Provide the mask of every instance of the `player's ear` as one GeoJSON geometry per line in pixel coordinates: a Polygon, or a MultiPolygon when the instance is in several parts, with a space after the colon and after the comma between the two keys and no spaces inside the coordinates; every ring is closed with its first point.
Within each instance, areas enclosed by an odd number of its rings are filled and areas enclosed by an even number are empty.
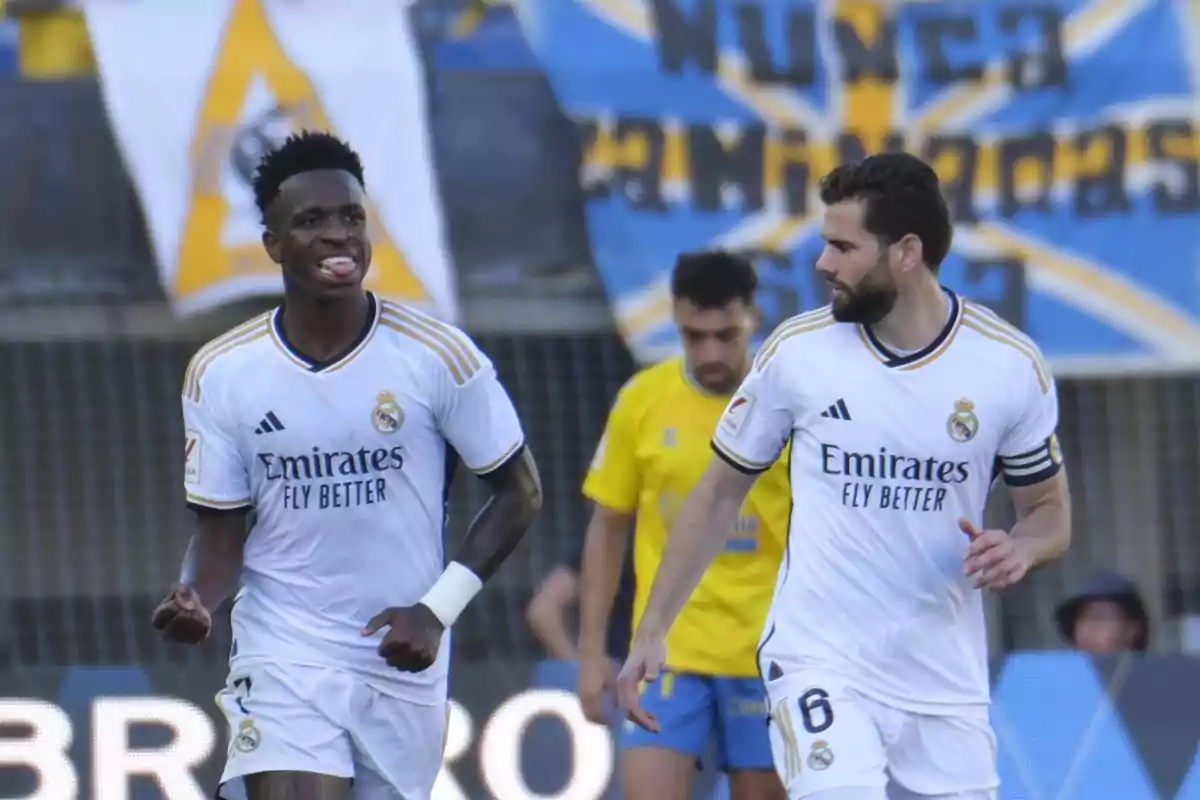
{"type": "Polygon", "coordinates": [[[748,334],[753,336],[761,326],[763,318],[762,310],[756,303],[750,306],[748,317],[748,334]]]}
{"type": "Polygon", "coordinates": [[[900,266],[905,272],[924,268],[923,257],[923,246],[919,237],[914,234],[907,234],[894,245],[899,251],[900,266]]]}
{"type": "Polygon", "coordinates": [[[280,238],[272,231],[268,229],[262,233],[262,241],[264,248],[274,263],[278,264],[282,264],[282,256],[280,238]]]}

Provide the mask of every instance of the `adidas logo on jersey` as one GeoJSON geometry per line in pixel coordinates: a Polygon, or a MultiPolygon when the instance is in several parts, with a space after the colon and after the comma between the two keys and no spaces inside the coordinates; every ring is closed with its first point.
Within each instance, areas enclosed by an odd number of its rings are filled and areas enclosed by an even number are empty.
{"type": "Polygon", "coordinates": [[[268,411],[264,418],[260,422],[259,426],[255,429],[254,434],[259,435],[285,430],[285,427],[273,411],[268,411]]]}
{"type": "Polygon", "coordinates": [[[848,421],[852,419],[844,399],[839,399],[820,414],[823,417],[848,421]]]}

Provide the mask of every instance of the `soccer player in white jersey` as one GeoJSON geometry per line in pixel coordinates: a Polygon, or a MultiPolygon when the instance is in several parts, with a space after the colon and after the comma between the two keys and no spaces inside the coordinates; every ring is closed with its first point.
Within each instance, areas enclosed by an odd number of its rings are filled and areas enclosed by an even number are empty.
{"type": "Polygon", "coordinates": [[[215,609],[240,585],[233,608],[229,680],[217,699],[230,723],[229,751],[219,797],[259,800],[428,800],[440,767],[447,716],[449,626],[519,541],[540,506],[540,483],[514,408],[486,356],[459,330],[363,290],[371,258],[361,160],[347,145],[329,134],[304,132],[264,157],[252,184],[265,225],[264,248],[283,270],[284,305],[228,332],[199,350],[187,368],[183,390],[186,498],[198,519],[179,582],[155,612],[152,623],[170,639],[190,643],[207,638],[215,609]],[[458,459],[487,482],[493,491],[448,567],[442,550],[446,494],[458,459]],[[247,533],[247,510],[257,519],[247,533]]]}
{"type": "Polygon", "coordinates": [[[1035,344],[1009,324],[938,285],[937,268],[949,249],[952,228],[934,171],[912,155],[888,153],[836,168],[822,180],[824,250],[815,267],[832,287],[833,305],[788,320],[767,340],[715,431],[713,446],[718,455],[679,515],[618,687],[634,722],[647,722],[638,697],[639,682],[656,678],[663,662],[663,638],[711,559],[721,550],[748,489],[790,440],[793,506],[787,550],[758,654],[766,686],[774,761],[791,797],[812,800],[883,800],[890,797],[983,800],[996,797],[995,740],[988,721],[990,694],[981,589],[1003,589],[1064,552],[1070,539],[1069,496],[1055,432],[1058,414],[1055,386],[1035,344]],[[1011,489],[1018,520],[1011,531],[981,529],[985,502],[998,470],[1011,489]]]}

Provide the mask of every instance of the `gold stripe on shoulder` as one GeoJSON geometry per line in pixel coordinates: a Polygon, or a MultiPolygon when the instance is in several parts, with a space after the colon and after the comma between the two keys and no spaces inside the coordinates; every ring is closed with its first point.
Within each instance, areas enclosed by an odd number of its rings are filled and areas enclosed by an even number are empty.
{"type": "Polygon", "coordinates": [[[813,316],[805,315],[800,316],[780,327],[762,349],[755,360],[755,369],[760,370],[764,368],[785,341],[799,335],[828,327],[837,322],[826,308],[823,313],[818,314],[814,312],[813,316]]]}
{"type": "Polygon", "coordinates": [[[831,314],[831,306],[825,306],[789,318],[783,322],[779,324],[763,344],[762,350],[766,350],[784,333],[792,327],[799,324],[803,324],[809,321],[822,318],[831,314]]]}
{"type": "Polygon", "coordinates": [[[1040,356],[1034,347],[1012,336],[980,316],[975,314],[965,313],[962,324],[987,338],[1015,349],[1029,359],[1035,371],[1043,394],[1050,390],[1050,382],[1048,370],[1044,365],[1040,356]]]}
{"type": "Polygon", "coordinates": [[[200,348],[190,361],[185,372],[183,387],[183,395],[198,403],[200,396],[200,379],[210,364],[225,353],[241,345],[260,338],[269,332],[270,311],[252,319],[216,338],[200,348]]]}
{"type": "Polygon", "coordinates": [[[209,358],[195,370],[193,378],[193,394],[192,398],[194,402],[200,402],[202,392],[201,383],[206,370],[222,356],[237,348],[267,336],[269,332],[269,326],[264,326],[249,332],[241,338],[230,341],[217,350],[212,352],[209,358]]]}
{"type": "Polygon", "coordinates": [[[379,324],[404,336],[414,340],[436,354],[444,363],[450,371],[455,383],[460,386],[466,383],[463,365],[445,346],[442,342],[434,339],[429,334],[414,327],[407,323],[393,318],[385,314],[380,317],[379,324]]]}
{"type": "Polygon", "coordinates": [[[185,371],[184,382],[185,393],[195,368],[203,361],[208,353],[232,339],[241,335],[263,323],[266,314],[260,314],[238,325],[203,344],[192,356],[185,371]]]}
{"type": "Polygon", "coordinates": [[[1049,376],[1051,372],[1038,346],[1031,337],[990,309],[967,301],[964,305],[964,313],[968,312],[981,323],[998,333],[1007,336],[1024,347],[1044,377],[1049,376]]]}
{"type": "Polygon", "coordinates": [[[256,338],[269,330],[269,323],[266,319],[256,319],[211,341],[199,350],[192,358],[185,373],[184,394],[194,400],[198,399],[200,378],[211,362],[229,349],[231,345],[250,337],[256,338]]]}
{"type": "Polygon", "coordinates": [[[780,339],[799,326],[803,326],[815,321],[831,318],[831,308],[827,306],[794,316],[786,320],[777,327],[766,340],[760,349],[760,353],[772,348],[780,339]]]}
{"type": "Polygon", "coordinates": [[[388,303],[384,308],[398,318],[408,320],[436,337],[445,340],[450,349],[459,353],[470,368],[468,378],[482,367],[472,344],[460,330],[433,317],[402,305],[388,303]]]}
{"type": "Polygon", "coordinates": [[[465,380],[469,380],[482,366],[474,351],[473,347],[463,334],[455,328],[429,316],[386,300],[382,311],[383,315],[422,331],[430,337],[442,343],[446,350],[459,361],[465,380]]]}

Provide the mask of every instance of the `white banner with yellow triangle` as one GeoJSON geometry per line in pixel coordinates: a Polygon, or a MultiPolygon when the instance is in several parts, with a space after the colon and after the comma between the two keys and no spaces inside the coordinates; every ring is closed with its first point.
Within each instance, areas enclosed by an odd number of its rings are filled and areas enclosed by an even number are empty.
{"type": "Polygon", "coordinates": [[[327,130],[347,140],[363,156],[374,250],[368,286],[381,294],[425,308],[452,322],[457,316],[454,278],[447,248],[427,122],[424,74],[403,2],[375,0],[196,0],[180,3],[160,0],[97,0],[84,6],[108,113],[125,164],[141,200],[163,286],[179,313],[202,311],[238,298],[282,292],[281,274],[262,249],[260,220],[249,183],[260,156],[291,132],[305,128],[327,130]]]}

